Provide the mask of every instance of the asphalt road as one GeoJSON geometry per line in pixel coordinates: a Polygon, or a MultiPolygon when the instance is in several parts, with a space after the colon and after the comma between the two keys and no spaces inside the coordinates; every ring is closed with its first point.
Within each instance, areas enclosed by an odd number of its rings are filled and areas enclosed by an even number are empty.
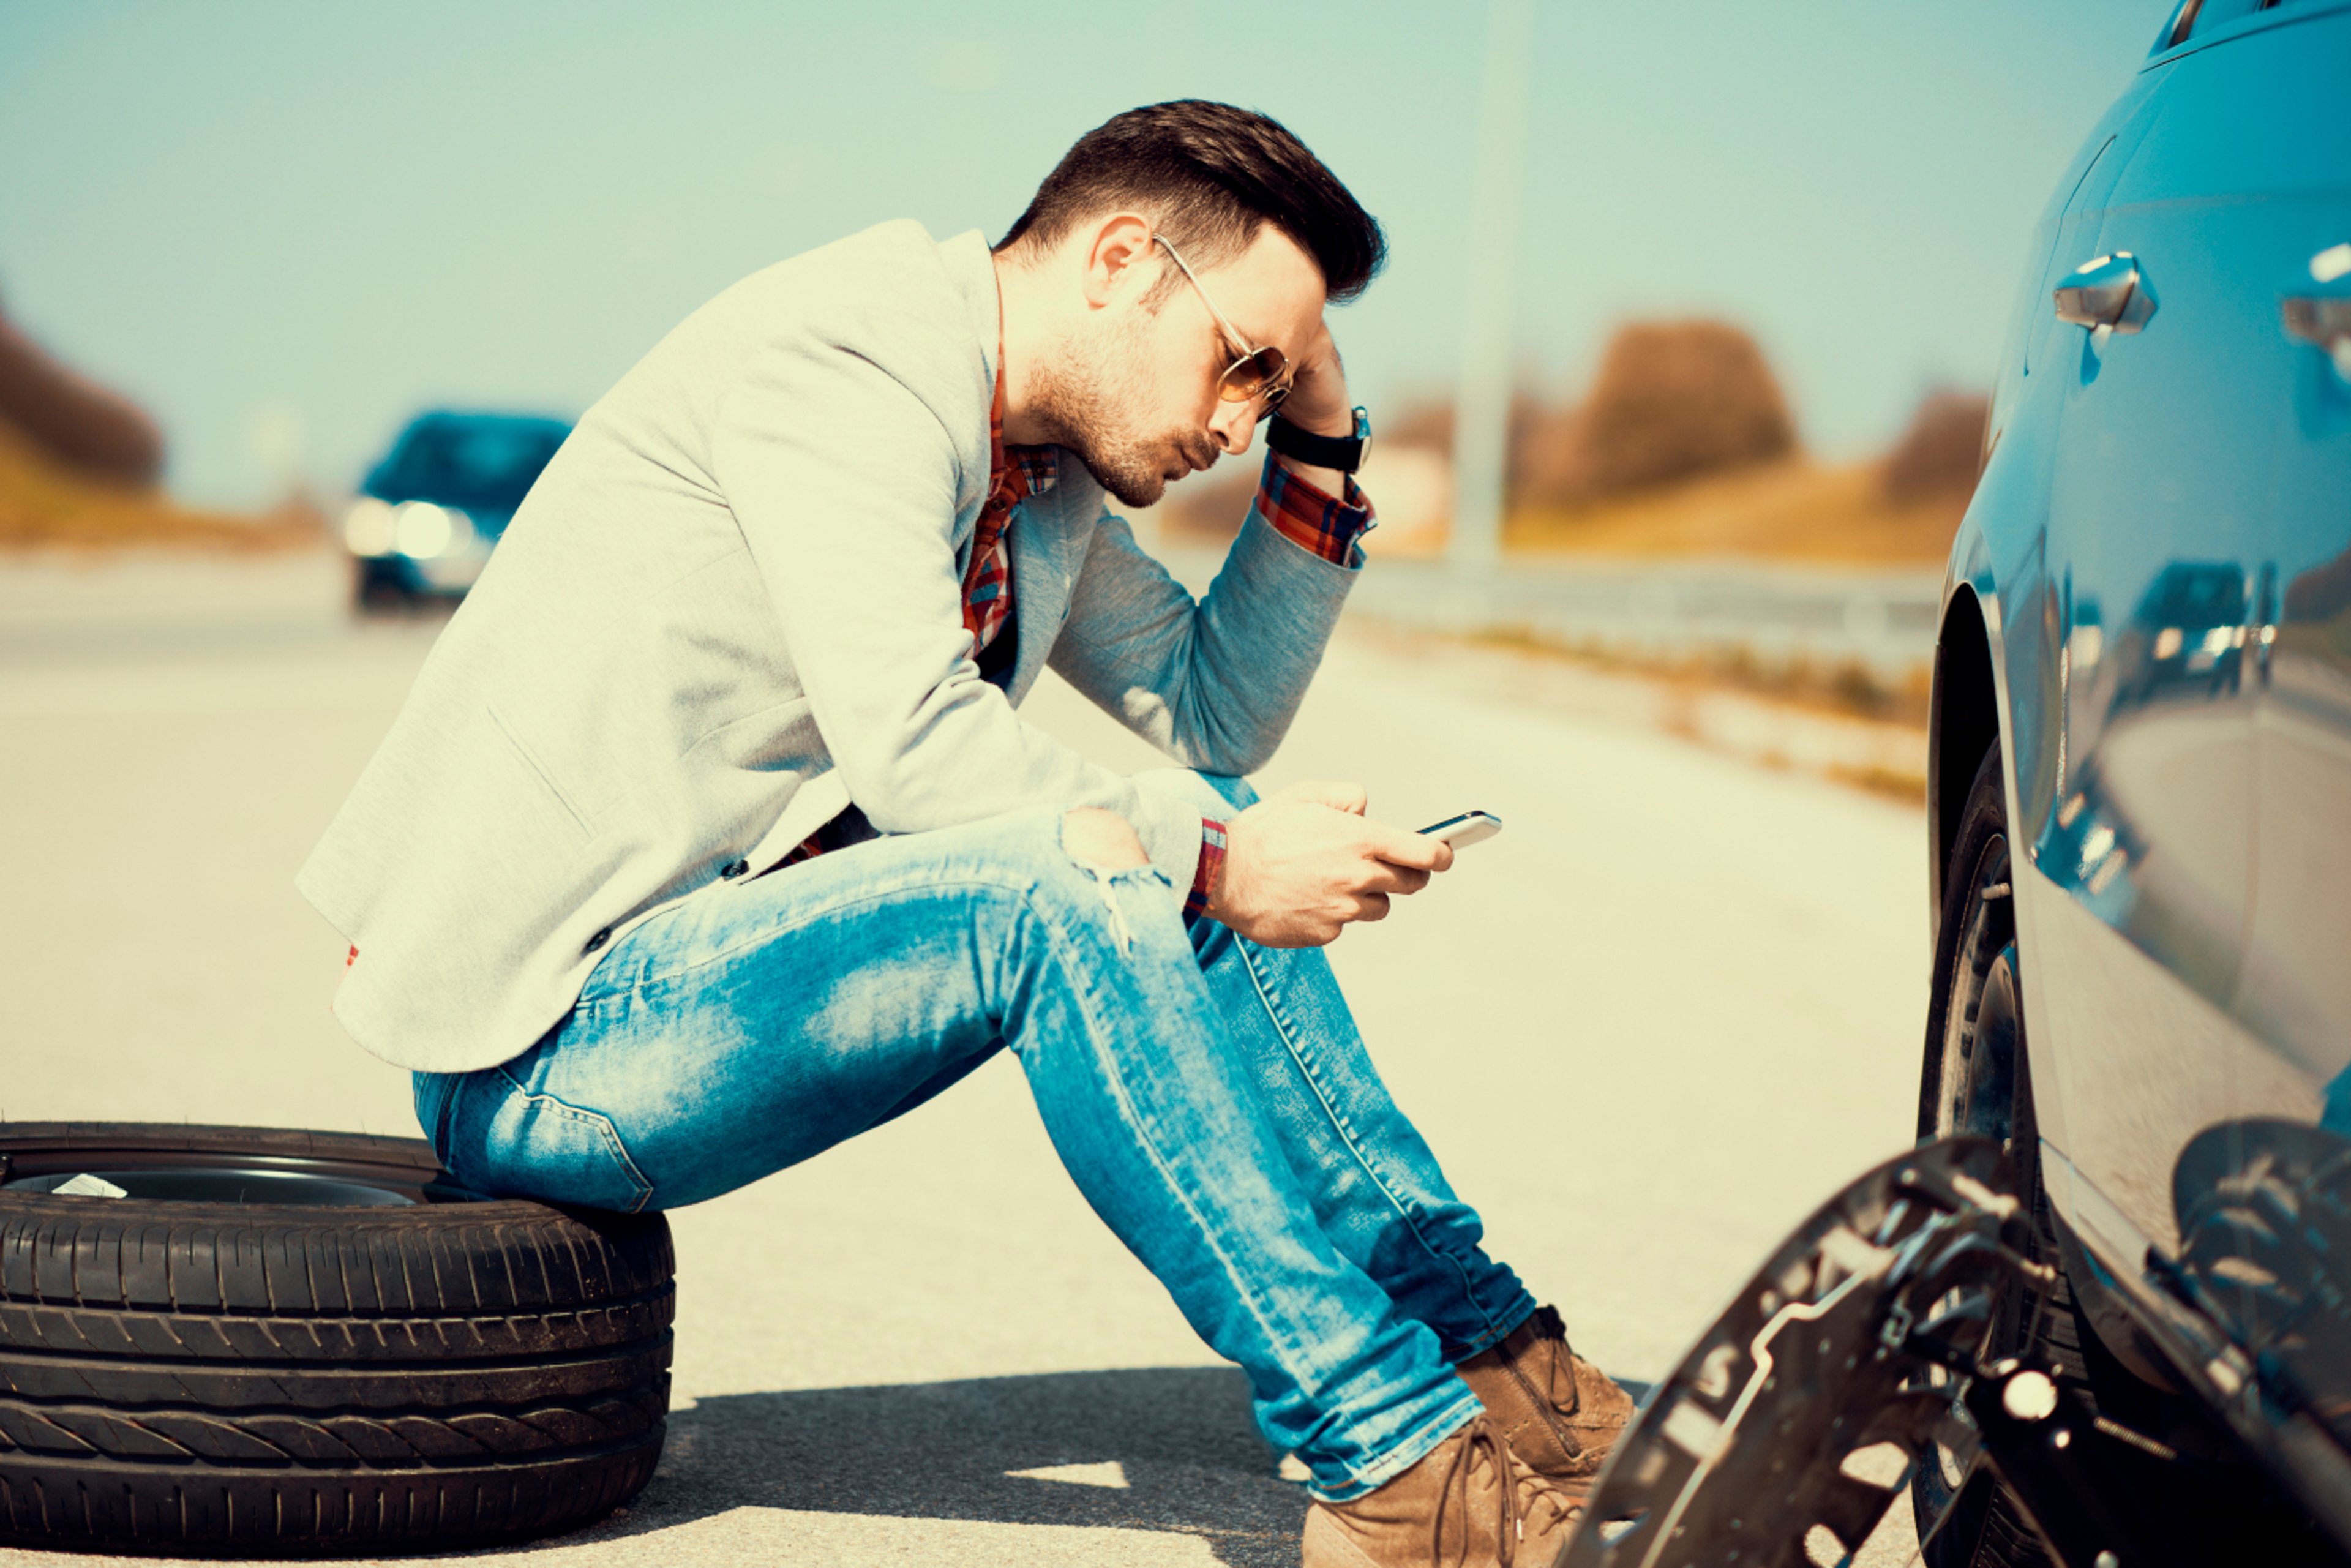
{"type": "MultiPolygon", "coordinates": [[[[1657,1376],[1780,1236],[1843,1180],[1907,1143],[1928,954],[1917,812],[1802,775],[1760,769],[1637,726],[1514,705],[1485,664],[1343,635],[1266,783],[1311,777],[1363,779],[1377,813],[1413,826],[1478,805],[1510,826],[1384,925],[1354,928],[1332,950],[1384,1074],[1489,1225],[1490,1244],[1565,1312],[1578,1349],[1627,1379],[1657,1376]]],[[[1014,1067],[1002,1061],[902,1122],[736,1195],[673,1215],[681,1257],[674,1413],[661,1473],[632,1511],[593,1531],[510,1555],[538,1563],[1292,1563],[1303,1500],[1250,1430],[1239,1376],[1211,1360],[1152,1281],[1100,1227],[1055,1162],[1014,1067]]],[[[293,893],[290,876],[385,728],[437,629],[433,622],[354,627],[341,612],[336,562],[307,558],[252,564],[146,559],[101,567],[0,562],[0,1115],[298,1124],[413,1134],[403,1075],[347,1042],[328,1013],[343,944],[293,893]]],[[[1150,753],[1057,685],[1033,698],[1029,716],[1113,766],[1147,766],[1150,753]]],[[[1864,1561],[1907,1557],[1905,1507],[1864,1561]]]]}

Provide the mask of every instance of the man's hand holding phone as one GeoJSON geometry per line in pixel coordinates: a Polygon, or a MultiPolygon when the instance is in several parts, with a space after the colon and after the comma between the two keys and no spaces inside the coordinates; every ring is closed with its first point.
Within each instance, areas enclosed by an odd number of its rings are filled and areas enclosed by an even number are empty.
{"type": "Polygon", "coordinates": [[[1328,945],[1350,921],[1384,919],[1393,896],[1418,892],[1432,874],[1450,867],[1454,851],[1442,838],[1399,829],[1366,818],[1366,792],[1358,785],[1301,782],[1272,793],[1229,821],[1223,873],[1206,912],[1249,939],[1269,946],[1291,947],[1328,945]]]}

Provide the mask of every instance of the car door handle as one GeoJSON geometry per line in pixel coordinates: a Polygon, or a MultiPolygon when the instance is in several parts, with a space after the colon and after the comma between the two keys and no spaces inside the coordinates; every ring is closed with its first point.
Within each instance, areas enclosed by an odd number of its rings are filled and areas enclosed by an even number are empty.
{"type": "Polygon", "coordinates": [[[2329,354],[2339,375],[2351,382],[2351,297],[2304,297],[2286,298],[2283,309],[2284,331],[2292,340],[2314,344],[2329,354]]]}
{"type": "Polygon", "coordinates": [[[2157,310],[2157,300],[2137,259],[2128,251],[2119,251],[2093,259],[2075,269],[2053,293],[2057,319],[2086,328],[2098,335],[2139,333],[2157,310]]]}

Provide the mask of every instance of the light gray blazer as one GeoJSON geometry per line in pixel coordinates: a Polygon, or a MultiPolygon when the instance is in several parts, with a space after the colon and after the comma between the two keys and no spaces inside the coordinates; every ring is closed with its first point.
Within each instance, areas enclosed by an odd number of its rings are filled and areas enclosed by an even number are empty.
{"type": "Polygon", "coordinates": [[[915,223],[896,221],[774,266],[736,285],[687,318],[588,413],[529,494],[479,582],[439,638],[392,727],[297,879],[299,890],[360,951],[335,1000],[338,1018],[364,1048],[401,1066],[455,1072],[516,1056],[565,1015],[601,951],[632,924],[684,898],[719,895],[721,870],[740,857],[762,871],[853,800],[882,832],[935,830],[1025,807],[1097,805],[1124,815],[1181,895],[1195,872],[1200,826],[1192,807],[1089,763],[1015,713],[1045,664],[1184,767],[1238,775],[1260,768],[1284,735],[1320,659],[1354,572],[1291,544],[1252,511],[1208,595],[1196,603],[1141,549],[1076,461],[1010,525],[1019,656],[1006,689],[980,678],[961,615],[961,576],[989,475],[989,417],[1000,329],[992,260],[977,233],[935,243],[915,223]]]}

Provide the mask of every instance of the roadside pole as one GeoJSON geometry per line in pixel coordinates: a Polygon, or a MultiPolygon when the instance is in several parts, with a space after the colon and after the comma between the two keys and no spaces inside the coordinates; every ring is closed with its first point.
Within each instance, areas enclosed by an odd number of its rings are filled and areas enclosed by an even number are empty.
{"type": "Polygon", "coordinates": [[[1491,569],[1499,561],[1514,363],[1512,339],[1524,201],[1528,112],[1535,0],[1489,0],[1489,36],[1467,279],[1467,312],[1455,406],[1453,512],[1447,559],[1465,577],[1491,569]]]}

